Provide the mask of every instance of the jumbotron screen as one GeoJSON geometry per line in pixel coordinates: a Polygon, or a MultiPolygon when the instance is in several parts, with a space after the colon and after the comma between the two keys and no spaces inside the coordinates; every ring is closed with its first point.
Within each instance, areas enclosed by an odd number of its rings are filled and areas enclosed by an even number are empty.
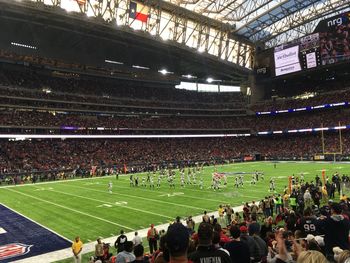
{"type": "Polygon", "coordinates": [[[276,47],[274,51],[275,76],[279,76],[304,70],[341,62],[345,62],[350,60],[350,11],[342,14],[325,19],[319,22],[313,33],[289,43],[276,47]]]}
{"type": "Polygon", "coordinates": [[[314,33],[316,34],[309,35],[292,42],[276,47],[274,51],[275,75],[278,76],[301,71],[301,70],[314,68],[321,65],[321,61],[319,47],[319,33],[314,33]]]}

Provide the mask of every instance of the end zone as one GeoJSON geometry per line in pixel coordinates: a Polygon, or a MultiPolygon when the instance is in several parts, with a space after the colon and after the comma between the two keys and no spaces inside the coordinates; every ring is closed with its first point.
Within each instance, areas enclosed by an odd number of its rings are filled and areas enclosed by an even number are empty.
{"type": "Polygon", "coordinates": [[[3,229],[0,233],[0,263],[4,263],[27,258],[46,253],[66,248],[71,246],[71,242],[65,238],[42,226],[26,217],[21,215],[13,210],[2,204],[0,204],[0,229],[3,229]]]}

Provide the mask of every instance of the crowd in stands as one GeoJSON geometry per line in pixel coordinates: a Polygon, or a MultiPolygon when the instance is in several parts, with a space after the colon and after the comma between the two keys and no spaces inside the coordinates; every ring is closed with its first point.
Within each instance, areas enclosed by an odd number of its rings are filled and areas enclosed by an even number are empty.
{"type": "Polygon", "coordinates": [[[49,73],[39,73],[35,71],[29,71],[3,70],[0,71],[0,80],[2,96],[10,96],[31,98],[49,100],[74,101],[79,102],[118,105],[152,107],[183,108],[218,109],[235,109],[244,107],[244,98],[242,93],[232,92],[219,93],[207,92],[200,92],[176,89],[173,84],[162,85],[142,83],[135,83],[130,81],[75,75],[71,77],[53,75],[49,73]]]}
{"type": "Polygon", "coordinates": [[[243,208],[243,212],[235,211],[229,204],[219,205],[217,216],[209,216],[205,210],[200,222],[195,222],[191,216],[183,220],[179,216],[169,226],[167,231],[159,230],[152,224],[146,236],[150,246],[150,254],[144,254],[144,246],[136,231],[134,240],[128,240],[123,231],[115,242],[116,254],[104,253],[101,247],[101,240],[97,240],[95,255],[91,258],[91,262],[115,262],[119,263],[130,262],[159,263],[171,262],[186,263],[205,263],[209,262],[228,263],[251,263],[255,262],[268,263],[325,263],[329,262],[344,263],[350,262],[350,241],[349,237],[350,225],[350,199],[344,194],[340,194],[340,188],[349,183],[350,177],[336,173],[329,178],[322,179],[316,176],[314,181],[305,182],[301,176],[292,177],[292,185],[286,188],[283,193],[270,195],[258,202],[246,203],[243,208]],[[339,188],[337,197],[339,201],[335,200],[334,191],[339,188]]]}
{"type": "Polygon", "coordinates": [[[253,132],[297,129],[325,127],[334,127],[340,124],[345,125],[350,125],[350,116],[346,110],[331,110],[320,112],[298,114],[269,116],[261,116],[223,117],[219,118],[215,117],[190,117],[180,116],[164,117],[136,116],[133,117],[127,116],[87,114],[47,111],[15,110],[3,109],[0,113],[0,126],[14,126],[19,127],[23,126],[40,127],[54,127],[59,128],[64,126],[73,127],[95,128],[100,127],[138,129],[151,129],[155,130],[162,129],[173,129],[177,130],[186,129],[228,129],[237,130],[241,129],[250,130],[253,132]]]}
{"type": "MultiPolygon", "coordinates": [[[[96,139],[92,140],[86,139],[46,140],[28,140],[18,141],[0,140],[0,176],[13,173],[29,173],[37,171],[66,170],[84,169],[89,172],[92,166],[105,167],[122,166],[126,163],[130,170],[133,166],[142,167],[146,165],[167,162],[177,164],[193,161],[204,161],[209,162],[213,160],[230,161],[235,158],[242,159],[246,156],[252,156],[260,154],[268,159],[300,158],[311,159],[317,154],[322,153],[321,137],[311,134],[307,136],[282,136],[209,138],[155,139],[127,139],[123,140],[103,139],[96,139]]],[[[340,152],[338,133],[325,134],[325,152],[340,152]]],[[[344,133],[342,148],[344,154],[350,154],[350,133],[344,133]]]]}
{"type": "Polygon", "coordinates": [[[259,102],[251,106],[251,109],[256,112],[265,111],[269,111],[282,110],[300,108],[304,107],[315,106],[334,103],[346,102],[350,101],[350,89],[343,89],[341,90],[334,90],[327,92],[319,94],[313,97],[309,97],[308,99],[295,99],[291,98],[279,99],[273,101],[269,100],[259,102]]]}

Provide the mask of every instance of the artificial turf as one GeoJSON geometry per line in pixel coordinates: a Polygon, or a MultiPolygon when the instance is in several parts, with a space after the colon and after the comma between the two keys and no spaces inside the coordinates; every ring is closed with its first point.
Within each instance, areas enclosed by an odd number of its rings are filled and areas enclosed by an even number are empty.
{"type": "MultiPolygon", "coordinates": [[[[253,200],[260,200],[269,194],[269,181],[272,176],[275,180],[277,193],[281,193],[288,184],[288,176],[293,174],[298,175],[303,172],[306,181],[314,180],[316,174],[321,175],[321,170],[325,169],[326,175],[330,176],[337,171],[341,174],[349,174],[350,164],[346,163],[283,162],[276,163],[276,169],[273,162],[249,162],[224,165],[205,167],[202,173],[204,184],[204,189],[200,190],[198,185],[187,185],[181,189],[179,171],[176,169],[176,189],[170,189],[167,180],[163,178],[160,189],[152,189],[148,187],[129,187],[129,175],[119,177],[118,181],[114,176],[88,179],[60,181],[36,184],[31,184],[9,187],[0,187],[0,202],[71,240],[76,236],[80,236],[83,242],[88,242],[99,237],[108,237],[118,235],[121,229],[127,232],[145,228],[151,223],[158,224],[170,222],[177,216],[184,218],[190,215],[197,215],[202,214],[204,210],[211,211],[217,210],[219,204],[229,204],[234,207],[253,200]],[[227,186],[222,185],[220,191],[214,191],[210,188],[212,175],[215,169],[219,172],[230,172],[227,186]],[[245,172],[244,178],[245,183],[243,188],[234,188],[234,173],[245,172]],[[259,180],[255,186],[250,184],[252,175],[255,171],[264,172],[265,176],[264,180],[259,180]],[[112,194],[108,192],[108,182],[113,182],[112,194]]],[[[153,180],[156,186],[158,172],[153,180]]],[[[145,174],[139,174],[140,181],[145,174]]],[[[197,184],[201,176],[197,175],[197,184]]]]}

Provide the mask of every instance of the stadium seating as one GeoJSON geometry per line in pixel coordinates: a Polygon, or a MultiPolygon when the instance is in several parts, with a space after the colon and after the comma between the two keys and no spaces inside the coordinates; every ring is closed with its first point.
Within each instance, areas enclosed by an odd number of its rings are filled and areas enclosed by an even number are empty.
{"type": "MultiPolygon", "coordinates": [[[[276,136],[229,138],[185,139],[129,139],[125,140],[101,139],[88,140],[78,139],[54,140],[28,140],[18,141],[0,140],[0,174],[28,173],[42,171],[74,170],[80,168],[88,172],[93,164],[99,167],[122,167],[124,163],[131,167],[135,167],[135,172],[146,169],[151,165],[156,164],[171,163],[177,166],[196,161],[210,163],[219,163],[228,162],[234,159],[243,160],[245,156],[263,155],[265,159],[294,160],[302,159],[307,160],[313,159],[314,155],[322,152],[321,137],[311,134],[306,136],[276,136]]],[[[338,133],[328,134],[325,138],[326,152],[339,152],[339,143],[338,133]]],[[[343,154],[350,154],[350,134],[346,132],[343,136],[343,154]]]]}

